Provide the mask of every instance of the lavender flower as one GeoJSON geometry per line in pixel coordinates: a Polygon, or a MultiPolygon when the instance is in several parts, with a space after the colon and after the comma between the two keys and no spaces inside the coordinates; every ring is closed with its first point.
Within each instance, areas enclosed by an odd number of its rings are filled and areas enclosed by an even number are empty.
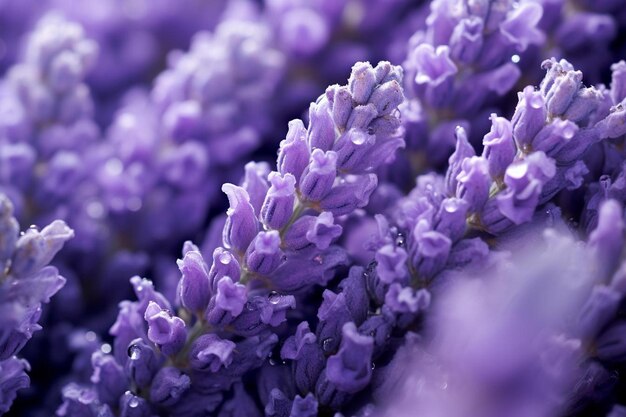
{"type": "Polygon", "coordinates": [[[11,68],[2,83],[0,95],[4,117],[1,128],[2,134],[2,163],[4,167],[1,180],[2,188],[15,202],[18,216],[34,221],[64,207],[72,207],[77,190],[86,174],[85,157],[88,148],[98,138],[98,130],[91,118],[93,106],[88,89],[83,81],[95,58],[97,47],[92,41],[86,38],[81,27],[53,14],[42,19],[30,37],[24,51],[23,61],[11,68]],[[27,211],[28,206],[35,206],[37,211],[33,214],[27,211]],[[34,170],[37,163],[40,167],[34,170]]]}
{"type": "Polygon", "coordinates": [[[424,415],[465,415],[478,412],[485,415],[555,415],[565,409],[578,412],[595,403],[607,400],[616,382],[610,376],[624,351],[624,346],[617,334],[621,325],[618,312],[623,293],[621,268],[605,269],[606,259],[604,251],[594,249],[600,243],[618,250],[622,248],[623,221],[615,229],[607,230],[604,225],[616,215],[623,216],[623,208],[612,199],[602,206],[599,225],[584,244],[553,230],[545,230],[543,240],[538,249],[535,242],[518,251],[525,251],[524,255],[499,264],[484,264],[479,275],[472,274],[475,278],[460,272],[463,278],[450,286],[441,295],[458,298],[437,301],[423,339],[407,336],[405,345],[373,384],[379,387],[376,396],[383,407],[377,411],[383,415],[407,415],[418,407],[424,415]],[[490,321],[490,325],[480,332],[475,331],[477,327],[462,324],[475,314],[481,322],[490,321]],[[482,401],[475,403],[466,391],[481,383],[482,401]],[[406,363],[409,353],[413,359],[415,368],[407,372],[406,363]],[[526,311],[524,319],[518,322],[521,311],[526,311]],[[438,320],[450,320],[448,327],[438,320]],[[421,386],[419,395],[415,395],[416,386],[421,386]],[[578,321],[563,320],[578,316],[578,321]],[[486,300],[492,298],[499,307],[486,300]],[[526,268],[518,268],[520,260],[526,268]],[[560,296],[549,296],[551,291],[560,296]],[[422,375],[418,381],[414,375],[422,375]]]}
{"type": "MultiPolygon", "coordinates": [[[[81,23],[85,29],[59,16],[48,15],[33,29],[18,60],[0,83],[0,190],[9,197],[0,196],[0,412],[34,415],[91,416],[345,417],[406,416],[486,416],[621,415],[622,370],[626,358],[624,216],[626,181],[625,123],[626,65],[621,61],[611,67],[611,84],[586,87],[608,75],[599,64],[624,51],[618,28],[626,21],[617,1],[578,1],[574,8],[559,1],[497,1],[320,0],[216,1],[201,7],[198,0],[106,1],[94,6],[51,0],[12,21],[23,29],[48,6],[81,23]],[[307,117],[290,121],[321,87],[341,79],[353,61],[404,60],[404,65],[356,63],[347,83],[332,85],[308,107],[307,117]],[[66,220],[78,235],[55,261],[66,280],[49,263],[74,232],[58,218],[66,220]],[[51,225],[19,234],[19,222],[51,225]],[[243,161],[275,155],[276,164],[243,161]],[[114,322],[115,302],[128,297],[130,276],[133,299],[120,302],[114,322]],[[42,317],[42,306],[56,293],[53,304],[42,317]],[[539,61],[546,76],[534,82],[539,61]],[[205,234],[203,244],[184,243],[205,234]],[[508,93],[520,87],[517,104],[508,93]],[[44,337],[30,338],[44,326],[44,337]]],[[[18,41],[3,47],[1,39],[16,39],[12,26],[0,28],[0,64],[14,61],[18,41]]]]}
{"type": "Polygon", "coordinates": [[[16,395],[17,390],[28,387],[29,379],[25,372],[31,369],[27,362],[16,357],[35,332],[42,329],[38,322],[42,312],[42,304],[50,302],[50,298],[62,288],[66,280],[60,276],[56,268],[47,266],[66,241],[73,237],[74,232],[61,221],[57,220],[40,231],[33,227],[19,235],[19,225],[13,214],[13,206],[5,195],[0,193],[0,369],[2,370],[0,380],[0,413],[7,412],[16,395]]]}
{"type": "Polygon", "coordinates": [[[447,289],[444,298],[436,301],[423,340],[407,337],[404,345],[386,369],[381,370],[376,397],[383,405],[376,415],[410,415],[416,411],[428,416],[453,415],[463,416],[472,414],[525,416],[530,415],[557,415],[567,405],[567,397],[579,376],[576,365],[582,356],[580,341],[566,334],[572,329],[562,328],[563,318],[572,317],[594,278],[588,266],[592,261],[586,254],[584,246],[567,237],[551,235],[546,231],[545,248],[551,252],[538,252],[536,248],[525,248],[531,252],[508,263],[501,263],[492,270],[488,267],[479,275],[467,275],[447,289]],[[475,320],[483,324],[483,331],[477,331],[478,326],[468,324],[475,320]],[[477,402],[473,389],[481,392],[481,400],[477,402]],[[524,256],[532,256],[533,263],[523,260],[524,256]],[[564,261],[568,262],[568,268],[560,268],[564,261]],[[413,363],[413,369],[406,369],[408,363],[413,363]]]}
{"type": "Polygon", "coordinates": [[[257,148],[270,115],[256,109],[264,107],[281,77],[282,56],[271,48],[269,34],[264,26],[254,21],[231,19],[223,21],[213,34],[197,34],[188,53],[175,52],[170,55],[170,68],[157,77],[150,99],[142,94],[130,95],[127,106],[119,112],[109,132],[108,140],[101,151],[98,181],[104,192],[104,210],[125,227],[130,226],[135,229],[132,234],[136,247],[149,248],[159,243],[189,237],[204,221],[217,184],[228,177],[223,175],[224,168],[257,148]],[[130,134],[135,138],[130,144],[126,139],[130,134]]]}
{"type": "Polygon", "coordinates": [[[300,290],[315,283],[323,284],[331,277],[329,270],[344,262],[344,256],[338,247],[329,244],[342,232],[340,226],[332,224],[334,219],[366,205],[376,183],[376,176],[371,172],[391,158],[403,141],[393,133],[399,124],[395,109],[403,98],[399,83],[401,72],[387,63],[381,63],[375,69],[368,64],[356,64],[347,87],[333,86],[310,107],[310,124],[307,130],[300,120],[291,121],[286,139],[281,143],[277,163],[279,171],[270,173],[262,186],[247,183],[247,189],[228,184],[222,188],[229,198],[230,206],[224,232],[224,243],[236,258],[243,272],[240,279],[244,283],[254,279],[266,281],[269,288],[278,291],[300,290]],[[297,271],[304,264],[309,270],[300,269],[306,276],[297,271]],[[256,208],[252,204],[253,200],[258,202],[256,208]]]}
{"type": "Polygon", "coordinates": [[[409,43],[409,53],[404,65],[408,75],[405,80],[408,100],[402,106],[403,124],[407,130],[408,149],[412,151],[409,162],[414,166],[412,172],[422,172],[421,165],[440,166],[454,147],[452,139],[456,125],[463,126],[474,137],[482,126],[481,120],[489,111],[487,106],[497,97],[505,95],[514,87],[520,76],[520,70],[516,64],[519,60],[519,55],[531,45],[543,43],[544,34],[536,27],[542,13],[539,3],[523,2],[516,8],[512,2],[482,2],[475,4],[445,0],[432,2],[425,30],[415,33],[409,43]]]}
{"type": "MultiPolygon", "coordinates": [[[[0,105],[5,116],[0,123],[0,189],[10,197],[16,209],[16,218],[33,225],[46,224],[58,218],[65,219],[78,233],[78,238],[72,241],[61,258],[68,263],[74,263],[73,254],[88,252],[95,256],[107,235],[99,222],[97,208],[101,207],[97,190],[92,181],[90,169],[93,163],[93,149],[99,138],[99,129],[92,119],[94,106],[89,89],[84,81],[96,58],[98,46],[86,36],[82,27],[57,15],[51,14],[42,18],[28,38],[22,53],[22,59],[8,71],[0,86],[0,105]]],[[[67,305],[76,306],[72,313],[79,311],[83,301],[74,297],[67,305]]],[[[78,286],[75,273],[66,274],[74,286],[78,286]]]]}
{"type": "MultiPolygon", "coordinates": [[[[377,229],[367,247],[375,251],[374,260],[366,270],[364,276],[367,284],[368,304],[378,306],[377,318],[383,327],[405,330],[419,325],[432,307],[434,295],[447,294],[456,280],[467,275],[479,274],[491,265],[506,264],[501,254],[491,253],[486,240],[476,236],[475,229],[499,236],[509,232],[517,226],[532,221],[539,223],[537,208],[565,188],[576,189],[584,180],[571,181],[567,173],[575,171],[581,176],[588,172],[580,158],[597,142],[621,136],[622,117],[620,107],[610,109],[604,104],[606,99],[601,90],[581,88],[581,74],[574,71],[568,63],[551,60],[544,64],[548,72],[538,93],[528,87],[521,96],[512,122],[492,114],[492,130],[485,136],[483,156],[477,157],[462,128],[456,128],[457,148],[450,158],[447,175],[427,174],[418,177],[416,186],[407,197],[398,199],[391,208],[386,208],[384,216],[377,216],[377,229]],[[383,320],[390,312],[393,320],[383,320]]],[[[608,203],[603,213],[603,222],[591,236],[585,260],[600,273],[599,279],[609,280],[617,265],[622,245],[621,228],[605,228],[609,224],[622,225],[622,208],[608,203]]],[[[572,350],[571,361],[548,378],[558,377],[556,384],[569,384],[578,377],[573,368],[581,361],[584,372],[596,372],[598,364],[589,365],[580,349],[583,343],[596,343],[578,340],[580,330],[569,328],[569,339],[548,343],[555,352],[572,350]]],[[[597,336],[597,331],[613,319],[621,296],[613,290],[600,290],[590,298],[585,327],[586,334],[597,336]],[[607,306],[602,310],[593,306],[607,306]]],[[[530,400],[528,404],[537,404],[548,415],[561,406],[579,407],[573,403],[588,403],[590,395],[596,396],[610,371],[600,368],[598,377],[586,388],[567,398],[565,385],[558,387],[561,404],[530,400]]],[[[615,346],[601,351],[605,361],[621,361],[621,340],[616,337],[621,328],[619,320],[601,340],[602,346],[615,346]]],[[[350,315],[339,301],[341,297],[333,295],[320,318],[324,322],[330,310],[335,324],[350,321],[350,315]]],[[[451,402],[440,398],[436,392],[424,395],[435,399],[434,407],[451,402]]],[[[591,283],[591,273],[581,268],[574,274],[591,283]]],[[[591,284],[586,284],[574,299],[579,304],[591,284]]],[[[429,373],[427,379],[436,384],[440,375],[429,373]]],[[[434,411],[447,415],[461,412],[461,410],[434,411]]],[[[562,315],[573,316],[571,306],[562,315]]],[[[522,247],[526,236],[518,235],[522,247]]],[[[543,275],[557,273],[549,268],[543,275]]],[[[391,385],[397,381],[390,373],[391,385]]],[[[509,407],[505,400],[500,406],[509,407]]]]}
{"type": "MultiPolygon", "coordinates": [[[[580,159],[592,145],[606,139],[617,137],[622,134],[619,126],[623,116],[618,108],[605,109],[603,94],[594,88],[582,88],[581,83],[582,74],[576,71],[565,61],[550,60],[543,63],[547,73],[538,92],[528,87],[518,96],[519,102],[510,125],[510,135],[508,128],[500,141],[508,141],[507,150],[515,142],[517,154],[512,161],[509,150],[505,161],[511,161],[507,168],[498,159],[503,157],[487,146],[482,157],[499,166],[496,173],[504,172],[504,177],[492,176],[494,182],[489,191],[491,196],[481,211],[473,211],[477,213],[479,226],[492,233],[499,234],[514,224],[519,224],[530,220],[536,207],[547,201],[563,189],[575,189],[581,185],[583,176],[589,171],[580,159]]],[[[492,133],[498,128],[496,123],[509,124],[504,119],[493,119],[492,133]]],[[[486,190],[485,185],[480,185],[481,189],[486,190]]]]}
{"type": "MultiPolygon", "coordinates": [[[[268,330],[281,323],[280,311],[294,304],[287,295],[275,304],[265,297],[253,297],[234,308],[237,292],[228,292],[237,287],[228,277],[222,279],[212,294],[206,310],[194,314],[181,308],[179,313],[185,320],[174,314],[170,302],[155,290],[150,281],[136,277],[131,280],[139,301],[122,303],[118,319],[110,331],[115,337],[113,354],[94,353],[92,385],[79,388],[65,387],[63,406],[57,411],[58,415],[76,415],[74,410],[82,400],[77,399],[73,394],[77,388],[90,398],[91,410],[110,410],[128,400],[130,408],[142,407],[147,412],[161,408],[167,410],[170,415],[193,415],[199,408],[201,398],[207,411],[214,411],[222,402],[222,392],[227,392],[244,374],[261,365],[278,338],[268,330]],[[243,321],[253,320],[253,315],[261,322],[253,328],[246,327],[239,329],[243,321]],[[235,343],[225,338],[229,334],[236,339],[237,334],[246,335],[235,343]],[[212,403],[206,403],[207,394],[213,397],[212,403]]],[[[185,257],[195,256],[192,250],[185,257]]]]}
{"type": "MultiPolygon", "coordinates": [[[[185,243],[183,259],[179,261],[182,278],[179,285],[178,310],[146,280],[135,277],[131,279],[138,301],[120,303],[120,313],[110,332],[115,337],[113,354],[94,353],[92,384],[67,386],[64,391],[64,403],[56,413],[61,416],[74,416],[87,404],[91,413],[109,413],[118,405],[140,406],[148,413],[164,410],[171,415],[194,415],[202,406],[205,413],[231,407],[223,396],[237,395],[243,376],[262,365],[278,341],[277,331],[287,318],[287,312],[296,307],[296,298],[289,293],[299,294],[316,284],[325,285],[333,276],[335,269],[346,262],[344,251],[330,243],[341,234],[341,227],[333,222],[335,216],[343,216],[366,204],[376,182],[375,169],[389,160],[402,141],[397,135],[397,107],[403,98],[400,86],[401,69],[384,62],[375,67],[365,63],[355,65],[348,87],[333,86],[312,106],[309,130],[299,121],[292,121],[287,139],[282,142],[278,158],[278,171],[270,173],[267,178],[249,177],[245,188],[229,184],[222,186],[231,203],[223,232],[223,243],[227,249],[217,248],[214,253],[212,267],[208,267],[195,245],[185,243]],[[318,154],[318,145],[326,154],[318,154]],[[112,386],[112,379],[121,383],[112,386]],[[266,194],[262,200],[257,192],[266,194]]],[[[336,388],[348,394],[363,389],[369,381],[367,358],[356,370],[347,356],[351,346],[363,346],[364,352],[373,352],[372,338],[356,334],[356,327],[347,325],[341,353],[329,360],[327,376],[317,384],[330,395],[336,388]],[[341,376],[343,368],[354,370],[354,375],[341,376]]],[[[265,410],[275,414],[284,406],[304,415],[318,406],[313,397],[287,397],[283,391],[272,390],[265,410]]]]}
{"type": "MultiPolygon", "coordinates": [[[[539,205],[548,201],[560,190],[577,187],[580,183],[568,184],[565,174],[583,163],[579,159],[595,142],[620,135],[619,129],[603,129],[610,119],[622,117],[616,108],[611,112],[601,112],[602,96],[593,89],[580,89],[580,75],[564,63],[546,61],[548,72],[542,86],[544,92],[534,92],[531,87],[524,90],[512,122],[492,114],[492,130],[485,136],[483,156],[477,157],[461,126],[456,131],[457,142],[456,151],[450,156],[447,175],[427,174],[418,177],[416,187],[407,195],[385,211],[391,222],[383,216],[377,216],[378,227],[368,246],[376,254],[366,273],[368,292],[373,302],[394,316],[393,325],[402,329],[414,325],[430,309],[432,292],[443,292],[460,271],[471,271],[489,261],[492,256],[485,240],[472,236],[473,230],[485,231],[493,235],[500,235],[534,219],[539,205]],[[577,97],[584,94],[596,97],[595,101],[586,100],[586,112],[569,111],[577,97]],[[574,121],[567,120],[569,113],[574,121]]],[[[609,270],[615,266],[614,254],[611,261],[604,262],[609,270]]],[[[609,254],[616,253],[619,249],[598,251],[609,254]]]]}

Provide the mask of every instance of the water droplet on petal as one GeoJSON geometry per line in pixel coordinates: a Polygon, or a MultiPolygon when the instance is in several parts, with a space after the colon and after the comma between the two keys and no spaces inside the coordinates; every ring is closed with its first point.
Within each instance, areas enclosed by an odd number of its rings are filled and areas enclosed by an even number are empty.
{"type": "Polygon", "coordinates": [[[34,224],[33,224],[29,226],[29,230],[36,231],[34,232],[39,232],[40,230],[38,226],[34,224]]]}
{"type": "Polygon", "coordinates": [[[137,397],[133,396],[129,401],[128,405],[129,405],[130,408],[137,408],[139,404],[139,401],[137,397]]]}
{"type": "Polygon", "coordinates": [[[268,296],[268,300],[271,304],[275,305],[279,303],[282,297],[280,294],[274,291],[272,291],[268,296]]]}
{"type": "Polygon", "coordinates": [[[356,133],[352,134],[350,138],[352,142],[356,145],[361,145],[365,143],[368,138],[367,135],[359,132],[354,132],[356,133]]]}
{"type": "Polygon", "coordinates": [[[402,233],[398,233],[398,234],[395,241],[397,247],[401,247],[401,248],[405,246],[405,238],[403,234],[402,233]]]}
{"type": "Polygon", "coordinates": [[[107,354],[111,353],[112,349],[111,345],[107,343],[105,343],[101,345],[101,351],[106,354],[107,354]]]}
{"type": "Polygon", "coordinates": [[[138,360],[141,356],[141,349],[138,345],[132,344],[128,349],[128,355],[131,360],[138,360]]]}
{"type": "Polygon", "coordinates": [[[232,257],[229,252],[225,252],[219,255],[219,260],[223,265],[227,265],[231,262],[232,258],[232,257]]]}
{"type": "Polygon", "coordinates": [[[324,352],[330,352],[333,350],[334,338],[330,337],[325,339],[322,342],[322,348],[324,352]]]}

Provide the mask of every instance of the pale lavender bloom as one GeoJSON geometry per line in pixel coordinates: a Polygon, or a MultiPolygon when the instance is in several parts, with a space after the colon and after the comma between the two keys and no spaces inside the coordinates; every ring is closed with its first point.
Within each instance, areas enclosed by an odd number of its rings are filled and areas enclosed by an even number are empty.
{"type": "Polygon", "coordinates": [[[550,416],[558,414],[567,404],[567,397],[577,378],[577,361],[582,358],[581,343],[563,321],[575,313],[594,279],[590,265],[593,261],[586,252],[584,246],[570,238],[547,230],[541,248],[526,248],[525,253],[473,277],[468,276],[449,287],[436,301],[428,322],[425,339],[406,338],[405,345],[383,372],[377,398],[383,406],[378,416],[408,416],[417,413],[426,416],[468,416],[472,415],[499,416],[550,416]]]}
{"type": "MultiPolygon", "coordinates": [[[[99,131],[92,119],[93,105],[89,90],[84,81],[97,56],[97,45],[87,38],[82,27],[57,15],[46,15],[38,23],[24,45],[21,60],[8,70],[1,83],[0,90],[0,106],[3,116],[0,125],[0,152],[3,168],[0,185],[15,203],[18,216],[34,224],[60,217],[84,217],[85,199],[93,195],[93,191],[84,185],[88,176],[89,149],[98,139],[99,131]],[[27,210],[26,203],[32,206],[27,210]]],[[[83,225],[76,221],[78,227],[83,225]]]]}
{"type": "Polygon", "coordinates": [[[599,89],[582,87],[582,73],[574,69],[568,61],[551,59],[544,62],[542,67],[547,71],[538,91],[529,86],[518,94],[518,103],[511,121],[491,115],[492,129],[484,138],[485,149],[481,158],[476,158],[463,133],[457,133],[457,148],[451,157],[446,177],[446,187],[449,194],[454,193],[468,204],[470,225],[499,236],[514,226],[530,221],[538,206],[548,201],[564,189],[572,190],[582,185],[584,176],[590,172],[582,158],[592,146],[604,140],[621,136],[626,116],[619,105],[609,109],[604,106],[605,96],[599,89]],[[493,148],[496,135],[501,136],[504,143],[498,148],[493,148]]]}
{"type": "Polygon", "coordinates": [[[521,72],[512,57],[517,57],[531,45],[543,43],[544,35],[537,27],[543,9],[538,3],[524,2],[515,5],[511,2],[483,2],[476,4],[451,0],[435,0],[430,5],[430,13],[426,21],[426,28],[414,34],[409,42],[408,55],[403,65],[408,74],[405,80],[408,100],[402,105],[403,123],[406,130],[408,148],[416,155],[424,154],[425,161],[412,169],[418,173],[428,166],[437,167],[443,163],[454,147],[452,134],[458,125],[465,127],[473,137],[477,137],[476,129],[481,126],[480,119],[489,114],[487,106],[497,97],[505,95],[513,88],[521,72]]]}

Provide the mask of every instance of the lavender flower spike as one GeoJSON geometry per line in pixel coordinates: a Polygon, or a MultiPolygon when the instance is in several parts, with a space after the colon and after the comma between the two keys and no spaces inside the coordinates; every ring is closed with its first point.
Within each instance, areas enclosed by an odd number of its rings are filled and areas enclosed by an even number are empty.
{"type": "Polygon", "coordinates": [[[455,155],[467,155],[461,160],[451,160],[446,179],[447,183],[456,187],[455,196],[467,202],[471,225],[498,236],[513,226],[530,221],[538,206],[548,201],[563,189],[575,189],[583,185],[583,177],[589,170],[583,157],[594,144],[624,134],[622,127],[626,122],[626,115],[621,105],[608,108],[603,88],[586,88],[582,86],[582,73],[575,70],[568,61],[553,59],[544,61],[542,67],[547,71],[538,91],[528,86],[518,96],[518,103],[511,121],[491,115],[492,129],[482,140],[485,146],[482,157],[477,158],[466,152],[463,141],[458,143],[455,155]]]}
{"type": "Polygon", "coordinates": [[[35,228],[31,228],[18,236],[19,225],[13,215],[13,205],[5,195],[0,194],[0,244],[2,256],[0,262],[0,414],[6,412],[15,398],[16,391],[29,385],[29,379],[25,372],[31,369],[27,362],[16,357],[35,331],[42,330],[37,322],[41,316],[42,304],[50,302],[50,298],[62,288],[66,281],[58,272],[56,268],[47,265],[61,248],[65,242],[74,236],[74,232],[63,221],[57,220],[40,231],[35,228]]]}
{"type": "MultiPolygon", "coordinates": [[[[542,44],[545,35],[537,27],[542,14],[542,7],[539,2],[482,2],[475,4],[445,0],[433,0],[430,4],[430,11],[423,28],[412,36],[408,43],[408,54],[403,66],[406,72],[405,86],[408,99],[401,107],[409,154],[406,162],[414,173],[420,173],[425,168],[442,166],[454,147],[453,135],[458,125],[467,130],[474,143],[482,130],[484,117],[491,112],[490,105],[513,88],[521,75],[518,60],[513,59],[533,45],[542,44]]],[[[495,167],[489,167],[494,174],[502,173],[495,167]]],[[[500,158],[508,159],[507,153],[500,158]]]]}
{"type": "Polygon", "coordinates": [[[346,215],[366,205],[377,184],[377,177],[374,173],[379,166],[392,160],[396,150],[405,145],[399,131],[400,122],[397,108],[404,98],[400,85],[402,70],[383,61],[373,68],[369,63],[355,63],[347,86],[332,85],[309,109],[310,119],[308,129],[298,120],[290,122],[286,139],[281,142],[277,160],[278,171],[269,173],[264,181],[260,176],[245,183],[254,194],[254,201],[261,201],[261,196],[256,190],[267,190],[259,214],[254,210],[248,190],[227,183],[222,188],[228,195],[231,206],[224,231],[224,242],[245,273],[240,277],[243,283],[253,279],[275,291],[293,291],[303,289],[313,284],[325,284],[333,268],[345,262],[345,253],[331,242],[339,238],[342,230],[341,226],[333,224],[337,217],[346,215]]]}

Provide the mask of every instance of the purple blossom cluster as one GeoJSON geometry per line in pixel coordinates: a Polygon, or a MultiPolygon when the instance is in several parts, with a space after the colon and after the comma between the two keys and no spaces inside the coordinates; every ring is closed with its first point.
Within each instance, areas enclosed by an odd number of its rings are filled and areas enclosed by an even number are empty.
{"type": "Polygon", "coordinates": [[[626,20],[620,1],[548,0],[312,0],[105,0],[94,3],[57,0],[0,2],[0,415],[79,417],[475,417],[626,416],[626,219],[626,44],[622,33],[626,20]]]}
{"type": "Polygon", "coordinates": [[[14,215],[12,202],[4,195],[0,195],[0,228],[2,232],[0,243],[0,371],[0,412],[5,413],[9,410],[18,390],[27,387],[29,383],[28,371],[29,362],[17,356],[32,337],[33,333],[42,329],[38,323],[42,313],[42,305],[50,302],[50,298],[64,286],[65,280],[55,267],[48,265],[67,240],[71,239],[75,233],[62,220],[56,220],[40,231],[34,226],[24,232],[20,232],[20,226],[14,215]]]}

